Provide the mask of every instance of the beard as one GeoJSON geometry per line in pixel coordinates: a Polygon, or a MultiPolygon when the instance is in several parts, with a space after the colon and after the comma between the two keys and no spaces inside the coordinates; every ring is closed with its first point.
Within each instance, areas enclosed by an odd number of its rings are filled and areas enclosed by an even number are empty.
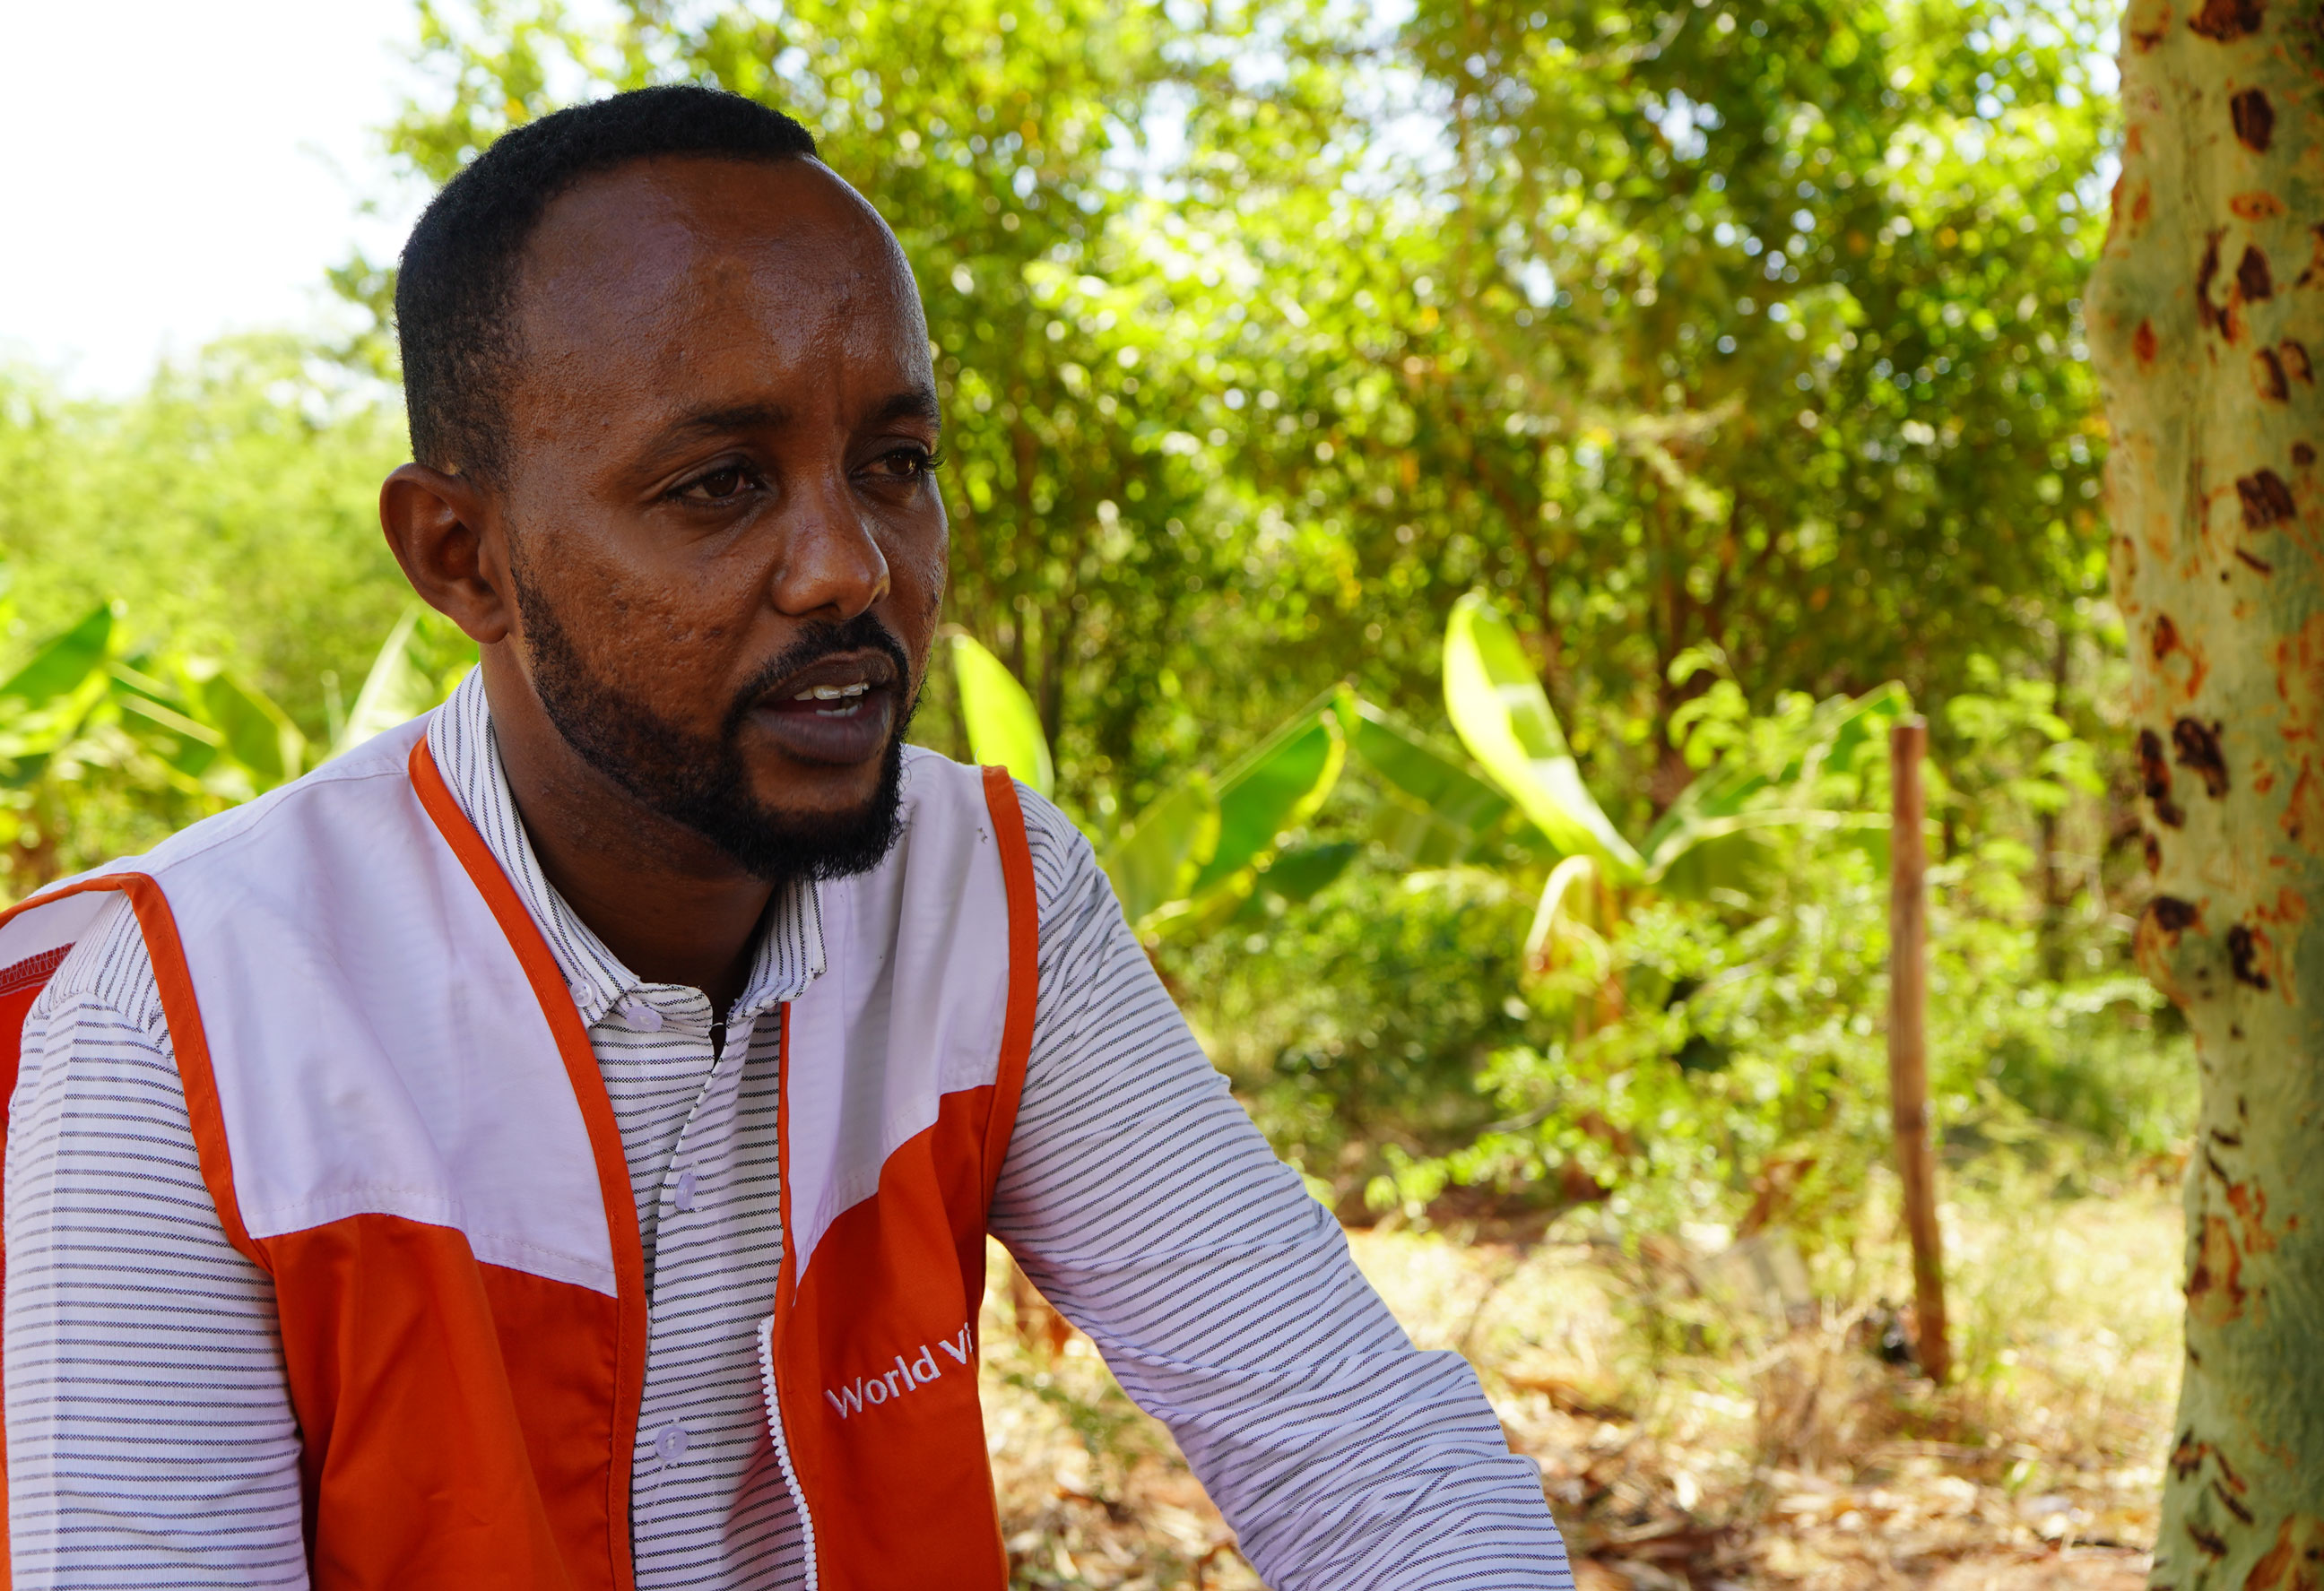
{"type": "Polygon", "coordinates": [[[672,722],[586,664],[552,608],[519,573],[514,587],[536,693],[551,723],[584,760],[655,814],[703,837],[752,876],[771,884],[839,878],[869,871],[884,859],[900,836],[902,757],[905,733],[918,704],[917,693],[902,704],[883,751],[879,786],[868,801],[852,811],[805,814],[766,804],[754,789],[739,740],[752,710],[774,686],[809,664],[836,652],[875,648],[890,655],[899,690],[911,679],[908,656],[893,632],[867,612],[841,624],[817,623],[753,676],[725,709],[716,734],[705,736],[672,722]]]}

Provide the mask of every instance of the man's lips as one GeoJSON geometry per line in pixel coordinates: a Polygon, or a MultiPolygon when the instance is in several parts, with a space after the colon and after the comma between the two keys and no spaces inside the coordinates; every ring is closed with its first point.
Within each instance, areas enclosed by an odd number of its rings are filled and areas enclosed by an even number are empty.
{"type": "Polygon", "coordinates": [[[792,697],[767,699],[761,704],[761,710],[780,714],[827,717],[846,716],[864,705],[872,694],[885,689],[860,682],[851,685],[821,687],[811,695],[804,694],[792,697]]]}
{"type": "Polygon", "coordinates": [[[884,750],[895,718],[897,671],[892,660],[880,650],[862,650],[826,657],[785,678],[760,698],[752,712],[786,750],[803,760],[831,765],[851,765],[869,760],[884,750]]]}
{"type": "Polygon", "coordinates": [[[898,671],[892,659],[879,649],[860,649],[828,655],[785,677],[763,694],[758,704],[764,709],[807,711],[825,709],[895,685],[898,671]]]}

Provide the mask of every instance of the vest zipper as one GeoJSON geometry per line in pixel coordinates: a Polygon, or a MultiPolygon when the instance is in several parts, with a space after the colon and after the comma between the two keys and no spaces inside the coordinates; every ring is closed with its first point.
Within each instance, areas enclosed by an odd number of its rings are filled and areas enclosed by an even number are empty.
{"type": "Polygon", "coordinates": [[[782,1477],[791,1495],[801,1523],[806,1550],[806,1591],[814,1591],[818,1580],[814,1526],[804,1492],[797,1477],[788,1451],[775,1375],[773,1338],[774,1318],[770,1316],[761,1322],[757,1333],[763,1393],[776,1455],[782,1477]]]}
{"type": "MultiPolygon", "coordinates": [[[[784,1415],[776,1376],[774,1334],[778,1315],[771,1314],[759,1325],[758,1344],[763,1393],[774,1452],[800,1522],[805,1548],[805,1591],[816,1591],[818,1570],[813,1517],[788,1448],[784,1415]]],[[[778,1168],[779,1229],[784,1248],[780,1267],[782,1274],[796,1276],[797,1256],[791,1219],[794,1191],[789,1178],[788,1120],[789,1117],[788,1075],[791,1044],[788,1000],[779,1006],[779,1034],[778,1053],[778,1168]]],[[[778,1313],[785,1307],[784,1288],[779,1279],[775,1304],[778,1313]]]]}

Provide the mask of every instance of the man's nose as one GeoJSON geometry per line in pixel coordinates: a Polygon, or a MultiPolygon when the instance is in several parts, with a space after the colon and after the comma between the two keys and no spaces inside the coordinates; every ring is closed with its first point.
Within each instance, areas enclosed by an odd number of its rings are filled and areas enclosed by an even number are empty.
{"type": "Polygon", "coordinates": [[[844,622],[871,609],[887,595],[890,584],[889,566],[877,537],[877,520],[864,510],[844,474],[820,481],[793,500],[779,560],[772,575],[771,593],[777,610],[793,617],[823,617],[844,622]]]}

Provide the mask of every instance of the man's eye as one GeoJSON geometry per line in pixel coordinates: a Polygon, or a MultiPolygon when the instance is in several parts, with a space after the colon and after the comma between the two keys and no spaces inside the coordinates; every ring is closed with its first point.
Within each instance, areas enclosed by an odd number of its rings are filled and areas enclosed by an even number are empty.
{"type": "Polygon", "coordinates": [[[696,477],[680,489],[677,495],[685,500],[701,502],[722,501],[739,494],[752,483],[752,476],[746,469],[738,465],[727,465],[696,477]]]}
{"type": "Polygon", "coordinates": [[[890,450],[874,461],[874,470],[893,479],[916,481],[933,474],[942,462],[940,456],[920,447],[914,446],[890,450]]]}

